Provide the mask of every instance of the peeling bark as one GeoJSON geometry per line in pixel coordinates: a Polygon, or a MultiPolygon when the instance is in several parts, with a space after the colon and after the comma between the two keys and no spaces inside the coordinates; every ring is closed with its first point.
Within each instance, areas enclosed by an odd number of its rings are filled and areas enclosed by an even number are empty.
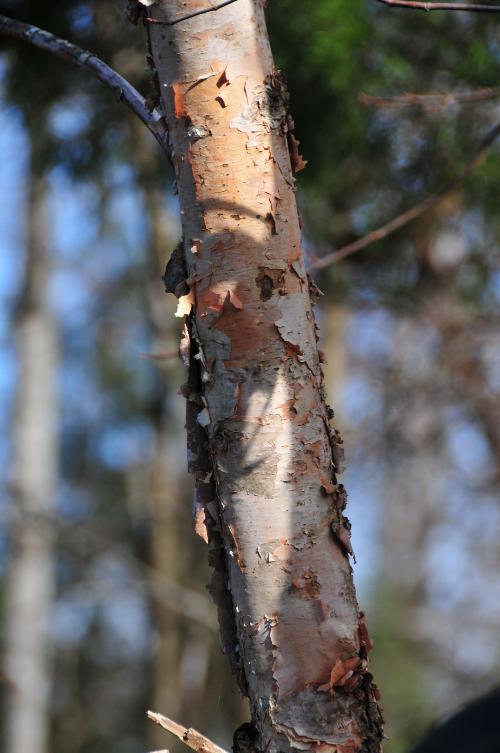
{"type": "Polygon", "coordinates": [[[197,479],[198,526],[213,543],[217,578],[212,590],[218,599],[224,647],[250,700],[259,751],[319,750],[331,753],[374,753],[381,749],[381,718],[367,657],[371,642],[357,605],[350,563],[349,523],[344,515],[346,496],[336,477],[341,456],[340,437],[329,425],[331,412],[325,402],[309,281],[304,268],[292,170],[305,166],[291,132],[287,91],[281,74],[274,68],[260,0],[242,0],[171,25],[180,14],[185,17],[207,6],[205,0],[185,0],[181,5],[159,0],[147,10],[154,22],[147,25],[168,123],[182,213],[187,293],[180,298],[180,313],[187,314],[186,340],[190,347],[190,376],[186,387],[190,465],[197,479]]]}

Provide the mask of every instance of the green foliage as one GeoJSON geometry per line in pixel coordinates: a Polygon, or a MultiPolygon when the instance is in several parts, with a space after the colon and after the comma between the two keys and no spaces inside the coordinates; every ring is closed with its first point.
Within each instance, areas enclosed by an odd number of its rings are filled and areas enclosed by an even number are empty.
{"type": "MultiPolygon", "coordinates": [[[[449,107],[427,112],[421,108],[370,110],[358,101],[361,92],[389,97],[403,92],[454,91],[496,84],[497,58],[493,41],[494,22],[479,16],[472,18],[457,14],[417,14],[380,7],[370,0],[354,4],[345,0],[318,0],[298,5],[291,0],[275,0],[269,4],[268,16],[273,45],[278,62],[288,77],[297,132],[309,167],[298,177],[307,235],[323,249],[339,246],[385,222],[429,193],[441,191],[462,169],[478,147],[485,128],[494,116],[494,103],[465,108],[449,107]],[[354,221],[357,207],[386,189],[392,189],[361,224],[354,221]]],[[[378,254],[375,246],[352,260],[352,264],[370,265],[392,264],[401,251],[402,232],[384,242],[384,254],[378,254]]],[[[495,171],[491,166],[483,168],[485,173],[495,171]]]]}

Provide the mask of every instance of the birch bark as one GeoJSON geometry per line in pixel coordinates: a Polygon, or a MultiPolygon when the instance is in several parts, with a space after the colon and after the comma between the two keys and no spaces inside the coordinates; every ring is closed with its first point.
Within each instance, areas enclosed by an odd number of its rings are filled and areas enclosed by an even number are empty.
{"type": "Polygon", "coordinates": [[[197,530],[213,542],[216,577],[213,589],[218,600],[223,646],[251,703],[257,751],[319,750],[330,753],[375,753],[381,746],[381,717],[368,665],[369,637],[357,605],[349,558],[351,550],[344,487],[336,481],[342,442],[330,425],[331,410],[326,406],[311,295],[316,293],[305,272],[292,169],[303,166],[293,134],[285,83],[273,64],[261,0],[241,0],[192,18],[184,18],[206,8],[208,0],[160,1],[146,3],[150,44],[168,124],[181,206],[186,283],[177,285],[180,315],[187,315],[183,352],[191,351],[190,377],[186,388],[190,464],[196,475],[197,530]]]}

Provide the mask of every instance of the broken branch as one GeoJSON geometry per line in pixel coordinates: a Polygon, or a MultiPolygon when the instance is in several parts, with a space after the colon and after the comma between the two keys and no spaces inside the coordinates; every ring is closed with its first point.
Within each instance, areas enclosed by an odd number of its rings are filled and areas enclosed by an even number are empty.
{"type": "Polygon", "coordinates": [[[124,102],[144,124],[153,135],[163,149],[168,153],[167,130],[161,115],[157,110],[148,111],[145,99],[126,79],[91,52],[83,49],[38,27],[0,14],[0,33],[15,39],[25,41],[41,49],[73,63],[78,67],[89,72],[108,88],[115,93],[120,101],[124,102]]]}
{"type": "Polygon", "coordinates": [[[478,12],[495,13],[500,12],[500,5],[492,5],[461,3],[437,2],[422,2],[415,0],[378,0],[380,3],[394,7],[407,8],[417,10],[422,10],[427,12],[437,10],[467,11],[472,12],[478,12]]]}
{"type": "Polygon", "coordinates": [[[159,713],[151,711],[147,711],[148,718],[163,728],[171,733],[184,743],[190,748],[198,753],[226,753],[226,751],[218,746],[202,734],[191,728],[187,728],[180,725],[159,713]]]}
{"type": "Polygon", "coordinates": [[[441,193],[429,197],[391,220],[377,229],[360,238],[321,258],[313,259],[312,266],[317,269],[321,269],[333,264],[338,263],[347,257],[364,249],[375,242],[383,239],[413,221],[438,205],[451,194],[457,190],[463,183],[483,162],[490,148],[500,134],[500,122],[484,138],[478,151],[462,173],[456,178],[441,193]]]}

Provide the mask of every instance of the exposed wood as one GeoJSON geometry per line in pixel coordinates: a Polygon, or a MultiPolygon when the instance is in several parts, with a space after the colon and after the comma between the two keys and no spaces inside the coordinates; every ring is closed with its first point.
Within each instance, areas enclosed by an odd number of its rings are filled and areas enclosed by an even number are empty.
{"type": "Polygon", "coordinates": [[[162,714],[148,710],[147,714],[148,718],[175,736],[190,748],[198,753],[227,753],[224,749],[218,746],[202,734],[191,728],[187,728],[175,722],[162,714]]]}

